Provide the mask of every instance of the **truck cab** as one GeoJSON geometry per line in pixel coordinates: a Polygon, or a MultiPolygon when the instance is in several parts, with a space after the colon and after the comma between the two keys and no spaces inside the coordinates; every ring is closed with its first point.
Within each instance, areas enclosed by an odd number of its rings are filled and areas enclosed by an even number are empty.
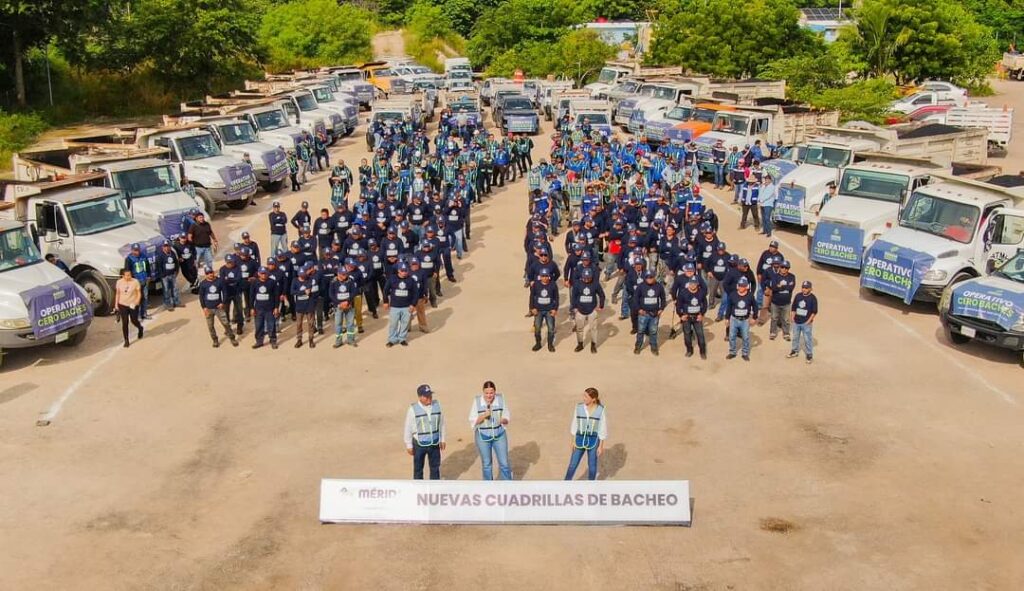
{"type": "Polygon", "coordinates": [[[716,115],[719,111],[735,111],[737,107],[733,105],[703,102],[699,102],[693,106],[681,105],[671,108],[660,115],[656,113],[644,122],[644,136],[650,141],[660,141],[666,138],[676,144],[683,144],[694,140],[710,130],[716,115]]]}
{"type": "Polygon", "coordinates": [[[364,80],[363,73],[355,65],[346,67],[330,68],[329,73],[337,79],[339,84],[339,88],[348,90],[354,93],[361,107],[369,108],[376,96],[376,91],[374,86],[364,80]]]}
{"type": "Polygon", "coordinates": [[[258,183],[265,191],[276,192],[280,190],[289,173],[286,151],[281,147],[264,143],[252,123],[244,118],[226,117],[200,121],[216,140],[223,154],[241,162],[248,156],[258,183]]]}
{"type": "Polygon", "coordinates": [[[224,203],[233,209],[243,209],[257,190],[257,180],[251,166],[234,157],[224,155],[217,141],[209,131],[199,128],[183,129],[164,128],[151,130],[139,130],[139,143],[144,147],[162,147],[167,149],[167,159],[178,166],[195,190],[197,198],[201,200],[206,210],[212,214],[217,204],[224,203]]]}
{"type": "Polygon", "coordinates": [[[328,84],[318,83],[307,87],[321,109],[340,115],[344,122],[343,136],[348,136],[353,133],[359,122],[358,114],[359,108],[357,100],[350,100],[343,95],[336,94],[328,84]]]}
{"type": "Polygon", "coordinates": [[[615,123],[628,128],[630,132],[637,133],[644,120],[633,121],[632,116],[635,111],[643,111],[647,109],[667,108],[681,102],[687,97],[695,95],[700,88],[699,84],[668,81],[650,81],[642,83],[637,91],[637,96],[622,99],[618,104],[615,113],[615,123]]]}
{"type": "Polygon", "coordinates": [[[557,81],[541,81],[539,92],[539,106],[545,117],[550,122],[553,117],[552,105],[554,96],[556,92],[566,90],[572,90],[574,82],[566,80],[566,81],[559,80],[557,81]]]}
{"type": "Polygon", "coordinates": [[[56,343],[72,347],[82,342],[92,321],[92,313],[86,293],[57,267],[45,261],[33,240],[25,224],[4,216],[12,214],[14,203],[3,200],[0,204],[0,367],[6,350],[26,348],[56,343]]]}
{"type": "Polygon", "coordinates": [[[607,101],[583,100],[574,100],[569,103],[569,115],[574,129],[579,128],[585,121],[589,123],[592,129],[604,136],[610,136],[612,132],[611,107],[607,101]]]}
{"type": "Polygon", "coordinates": [[[109,187],[82,185],[103,182],[104,173],[91,173],[51,182],[15,184],[8,186],[8,192],[13,194],[15,220],[25,223],[42,256],[53,252],[69,266],[73,280],[84,289],[95,315],[111,314],[114,298],[113,286],[120,275],[131,244],[140,243],[145,255],[154,263],[157,249],[166,237],[135,222],[120,191],[109,187]]]}
{"type": "Polygon", "coordinates": [[[284,97],[290,99],[302,114],[302,118],[310,118],[324,121],[326,138],[331,146],[346,134],[347,128],[344,117],[340,113],[321,107],[309,89],[303,89],[286,93],[284,97]]]}
{"type": "Polygon", "coordinates": [[[525,133],[534,134],[539,132],[540,128],[539,118],[529,98],[520,94],[501,95],[500,91],[493,112],[494,123],[505,133],[525,133]]]}
{"type": "MultiPolygon", "coordinates": [[[[1015,255],[994,267],[987,276],[968,280],[945,289],[939,304],[940,320],[945,329],[948,339],[955,345],[962,345],[972,341],[1010,350],[1015,352],[1022,367],[1024,367],[1024,249],[1019,249],[1015,255]]],[[[1018,227],[1013,231],[1024,232],[1024,227],[1018,227]]]]}
{"type": "Polygon", "coordinates": [[[386,62],[382,61],[376,62],[367,62],[358,67],[362,71],[364,79],[386,96],[392,92],[392,83],[397,77],[386,62]]]}
{"type": "Polygon", "coordinates": [[[483,81],[480,88],[480,96],[484,106],[491,106],[491,104],[498,86],[512,82],[505,78],[496,77],[494,78],[489,78],[483,81]]]}
{"type": "Polygon", "coordinates": [[[815,219],[808,224],[809,258],[816,263],[859,270],[862,265],[864,249],[895,225],[899,210],[906,197],[930,182],[933,173],[950,170],[923,160],[912,163],[878,159],[852,164],[844,169],[837,186],[837,196],[822,205],[815,219]]]}
{"type": "Polygon", "coordinates": [[[302,139],[303,128],[292,125],[285,111],[280,104],[268,104],[266,105],[243,109],[232,113],[235,117],[249,122],[256,130],[260,140],[274,146],[289,150],[293,149],[302,139]]]}
{"type": "Polygon", "coordinates": [[[607,92],[616,86],[620,80],[633,74],[633,69],[628,67],[612,65],[608,64],[601,69],[595,82],[585,85],[584,88],[590,91],[593,97],[598,98],[602,92],[607,92]]]}
{"type": "Polygon", "coordinates": [[[997,185],[999,176],[988,183],[936,174],[936,181],[917,188],[907,199],[899,214],[897,226],[886,231],[865,250],[860,286],[882,293],[898,297],[908,304],[914,300],[937,302],[946,288],[983,275],[1024,246],[1024,186],[1008,188],[997,185]]]}

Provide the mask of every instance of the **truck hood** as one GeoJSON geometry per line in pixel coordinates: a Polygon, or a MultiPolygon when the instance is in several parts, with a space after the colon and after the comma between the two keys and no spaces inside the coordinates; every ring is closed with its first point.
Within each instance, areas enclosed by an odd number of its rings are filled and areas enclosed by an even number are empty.
{"type": "Polygon", "coordinates": [[[964,244],[945,238],[924,232],[896,226],[883,233],[879,239],[909,249],[930,255],[939,259],[938,255],[954,250],[961,253],[971,249],[971,244],[964,244]]]}
{"type": "Polygon", "coordinates": [[[12,269],[0,273],[0,319],[5,320],[27,318],[28,311],[20,294],[29,289],[59,281],[68,277],[65,273],[53,265],[46,262],[41,262],[29,266],[12,269]]]}
{"type": "Polygon", "coordinates": [[[785,175],[780,181],[783,184],[795,183],[797,185],[807,189],[808,195],[820,188],[823,194],[827,183],[837,181],[837,169],[830,168],[818,165],[808,164],[799,164],[797,168],[785,175]]]}
{"type": "Polygon", "coordinates": [[[535,111],[527,109],[518,109],[514,110],[506,110],[502,112],[503,117],[513,116],[520,117],[535,117],[538,115],[535,111]]]}
{"type": "Polygon", "coordinates": [[[723,144],[727,149],[736,146],[741,149],[746,145],[747,141],[746,137],[728,133],[709,131],[704,133],[694,141],[699,145],[705,145],[709,147],[714,146],[718,139],[723,140],[723,144]]]}
{"type": "Polygon", "coordinates": [[[247,152],[251,158],[254,170],[265,170],[266,166],[263,159],[264,155],[279,149],[275,146],[261,142],[255,142],[247,144],[230,146],[224,146],[224,151],[232,155],[237,154],[239,162],[242,154],[247,152]]]}
{"type": "MultiPolygon", "coordinates": [[[[212,186],[222,186],[223,182],[220,177],[218,171],[223,168],[241,164],[241,158],[228,155],[222,155],[187,162],[186,166],[195,171],[201,171],[207,173],[215,182],[212,186]]],[[[194,172],[190,172],[186,170],[190,179],[200,180],[194,172]]],[[[206,179],[202,179],[205,183],[206,179]]]]}
{"type": "Polygon", "coordinates": [[[292,148],[301,139],[303,130],[296,126],[288,126],[268,131],[260,131],[259,135],[261,139],[286,149],[292,148]]]}
{"type": "Polygon", "coordinates": [[[93,235],[75,236],[75,249],[79,256],[76,262],[94,267],[103,275],[109,277],[116,277],[123,266],[124,258],[130,250],[130,245],[134,243],[142,243],[144,253],[149,256],[154,256],[158,245],[164,241],[164,237],[140,224],[137,223],[93,235]]]}
{"type": "Polygon", "coordinates": [[[143,218],[155,220],[163,213],[185,209],[198,208],[203,208],[185,192],[177,191],[178,192],[132,199],[131,208],[136,219],[143,218]]]}
{"type": "Polygon", "coordinates": [[[898,204],[890,202],[841,195],[826,203],[820,212],[820,221],[825,222],[832,222],[868,230],[876,227],[888,220],[895,219],[898,212],[898,204]]]}
{"type": "Polygon", "coordinates": [[[995,323],[1007,331],[1012,331],[1016,325],[1024,323],[1024,284],[1001,277],[987,276],[982,278],[974,279],[957,284],[952,290],[950,301],[950,311],[955,315],[979,319],[995,323]]]}

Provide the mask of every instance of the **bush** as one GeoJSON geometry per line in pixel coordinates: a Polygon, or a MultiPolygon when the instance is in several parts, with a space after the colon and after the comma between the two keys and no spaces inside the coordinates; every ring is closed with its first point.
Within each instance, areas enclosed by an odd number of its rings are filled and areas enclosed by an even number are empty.
{"type": "Polygon", "coordinates": [[[11,158],[13,154],[33,144],[38,136],[48,128],[48,124],[37,113],[7,113],[0,109],[0,169],[7,170],[11,165],[11,158]]]}
{"type": "Polygon", "coordinates": [[[451,19],[440,7],[423,2],[419,2],[411,7],[406,14],[406,27],[403,33],[406,53],[423,65],[429,67],[439,73],[443,71],[442,55],[449,57],[460,55],[465,51],[465,40],[455,32],[451,19]]]}
{"type": "Polygon", "coordinates": [[[896,86],[892,82],[878,78],[858,81],[843,87],[826,89],[810,98],[810,103],[816,107],[840,110],[842,114],[842,121],[862,120],[874,123],[884,123],[892,102],[897,96],[896,86]]]}

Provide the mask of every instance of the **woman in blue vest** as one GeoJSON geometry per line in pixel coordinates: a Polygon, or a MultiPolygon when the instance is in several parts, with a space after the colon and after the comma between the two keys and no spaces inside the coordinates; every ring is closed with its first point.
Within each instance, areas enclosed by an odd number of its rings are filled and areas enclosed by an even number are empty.
{"type": "Polygon", "coordinates": [[[482,472],[484,480],[493,480],[492,465],[492,455],[497,457],[499,468],[499,479],[511,481],[512,477],[508,456],[507,428],[510,418],[509,410],[503,395],[497,394],[494,382],[486,380],[482,387],[482,394],[475,397],[468,417],[471,427],[475,432],[475,439],[482,463],[482,472]]]}
{"type": "Polygon", "coordinates": [[[605,408],[599,399],[599,391],[592,387],[586,389],[583,396],[583,402],[577,404],[569,433],[574,437],[570,447],[572,453],[566,475],[564,480],[572,480],[584,453],[587,453],[588,467],[588,480],[596,480],[599,456],[603,454],[607,432],[607,419],[605,408]]]}

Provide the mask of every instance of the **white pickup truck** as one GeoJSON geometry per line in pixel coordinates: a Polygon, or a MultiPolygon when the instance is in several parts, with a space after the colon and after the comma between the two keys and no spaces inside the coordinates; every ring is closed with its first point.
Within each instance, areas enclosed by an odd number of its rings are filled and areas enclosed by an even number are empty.
{"type": "Polygon", "coordinates": [[[860,123],[837,128],[827,127],[819,129],[820,134],[809,138],[794,149],[792,159],[798,166],[778,180],[779,188],[774,215],[776,221],[805,226],[817,215],[829,185],[838,181],[843,168],[858,161],[863,153],[880,153],[903,157],[925,159],[947,167],[954,162],[966,164],[985,164],[987,157],[986,131],[978,129],[965,129],[930,123],[917,123],[883,127],[860,123]]]}
{"type": "Polygon", "coordinates": [[[1005,187],[999,185],[1001,176],[984,183],[935,173],[934,182],[918,187],[907,199],[899,214],[897,226],[886,231],[865,250],[860,279],[861,286],[879,293],[898,297],[908,304],[914,300],[937,302],[946,288],[987,273],[998,264],[1014,255],[1024,244],[1024,186],[1005,187]]]}
{"type": "Polygon", "coordinates": [[[32,239],[24,223],[4,218],[4,213],[14,209],[14,202],[2,201],[0,205],[0,368],[3,363],[6,350],[26,348],[58,343],[67,346],[75,346],[82,342],[92,321],[92,310],[86,294],[70,277],[57,267],[45,261],[32,239]]]}
{"type": "Polygon", "coordinates": [[[83,288],[95,314],[106,315],[112,311],[114,296],[113,285],[119,277],[131,244],[140,244],[143,252],[154,263],[158,246],[165,240],[164,236],[135,222],[132,218],[120,191],[107,187],[89,185],[103,183],[105,175],[101,172],[71,176],[58,181],[31,183],[13,182],[5,186],[4,201],[15,205],[0,212],[0,217],[24,223],[43,256],[52,252],[67,264],[75,282],[83,288]]]}
{"type": "Polygon", "coordinates": [[[144,149],[127,146],[122,149],[110,150],[103,146],[80,145],[76,147],[34,149],[16,154],[13,158],[15,179],[25,182],[50,181],[81,173],[100,172],[104,174],[103,184],[121,191],[132,216],[140,225],[168,237],[180,233],[182,217],[196,208],[208,216],[201,202],[181,187],[177,168],[161,158],[167,152],[164,148],[144,149]]]}

